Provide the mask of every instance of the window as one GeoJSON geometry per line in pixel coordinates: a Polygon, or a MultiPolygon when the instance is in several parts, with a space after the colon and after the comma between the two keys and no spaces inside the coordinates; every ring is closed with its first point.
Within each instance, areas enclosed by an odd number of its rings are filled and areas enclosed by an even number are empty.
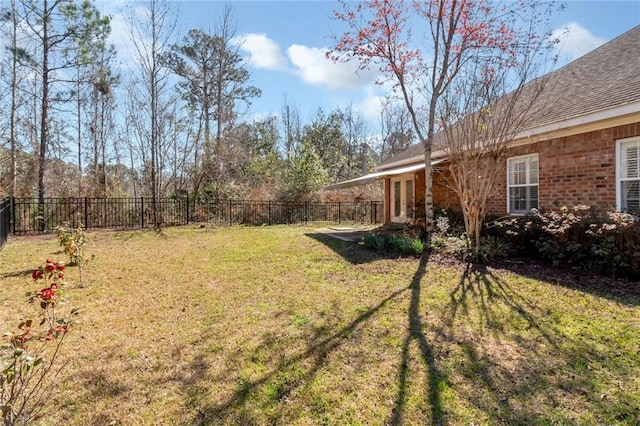
{"type": "Polygon", "coordinates": [[[414,201],[413,199],[414,197],[413,180],[406,180],[405,183],[406,200],[406,204],[407,216],[411,218],[413,218],[414,214],[414,201]]]}
{"type": "Polygon", "coordinates": [[[394,204],[394,210],[393,215],[397,217],[398,216],[400,216],[402,211],[401,206],[401,182],[399,181],[395,181],[394,184],[394,190],[393,195],[394,201],[393,206],[394,204]]]}
{"type": "Polygon", "coordinates": [[[507,162],[507,172],[508,176],[507,181],[508,213],[513,214],[524,214],[534,208],[538,208],[538,154],[509,158],[507,162]]]}
{"type": "Polygon", "coordinates": [[[622,211],[629,211],[640,212],[640,139],[639,137],[618,141],[617,147],[617,199],[618,209],[622,211]]]}

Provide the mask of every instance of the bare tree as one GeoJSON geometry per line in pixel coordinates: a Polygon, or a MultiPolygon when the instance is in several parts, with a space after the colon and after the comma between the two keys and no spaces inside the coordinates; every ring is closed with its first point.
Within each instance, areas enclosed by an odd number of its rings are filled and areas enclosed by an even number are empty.
{"type": "Polygon", "coordinates": [[[10,119],[9,126],[10,132],[9,136],[10,144],[11,180],[11,188],[10,192],[11,196],[16,196],[17,192],[17,152],[18,148],[17,137],[17,132],[18,86],[19,82],[18,71],[19,62],[18,55],[18,21],[16,4],[16,0],[11,0],[11,4],[7,19],[10,20],[11,31],[10,38],[11,63],[10,88],[10,119]]]}
{"type": "Polygon", "coordinates": [[[302,134],[302,127],[300,117],[300,112],[298,107],[289,104],[285,95],[284,103],[282,109],[282,130],[283,135],[282,139],[284,143],[282,148],[284,152],[284,157],[288,165],[289,161],[290,162],[292,154],[295,152],[297,145],[301,140],[302,134]]]}
{"type": "Polygon", "coordinates": [[[115,56],[115,52],[112,47],[108,47],[106,43],[109,32],[106,27],[101,34],[94,53],[92,62],[89,68],[90,100],[87,110],[88,120],[88,135],[87,140],[91,142],[92,154],[93,191],[96,196],[107,196],[107,173],[109,142],[116,143],[113,130],[115,126],[115,102],[114,89],[119,83],[119,76],[114,74],[112,70],[112,61],[115,56]]]}
{"type": "Polygon", "coordinates": [[[400,105],[392,99],[387,98],[383,101],[380,113],[380,120],[381,138],[379,150],[379,156],[381,161],[385,161],[399,154],[408,148],[414,142],[413,133],[413,129],[409,115],[404,105],[400,105]]]}
{"type": "MultiPolygon", "coordinates": [[[[96,10],[88,0],[79,5],[74,0],[22,0],[20,4],[21,10],[21,23],[27,36],[33,53],[29,55],[22,55],[26,64],[32,67],[32,71],[39,76],[38,101],[39,122],[37,127],[39,132],[38,157],[38,194],[40,210],[44,207],[45,187],[45,172],[48,150],[52,142],[52,126],[54,119],[54,104],[62,102],[67,99],[73,79],[69,77],[68,72],[78,62],[77,58],[80,53],[76,51],[73,55],[68,55],[70,43],[77,37],[91,37],[95,14],[86,12],[96,10]]],[[[45,223],[41,221],[40,226],[43,229],[45,223]]]]}
{"type": "Polygon", "coordinates": [[[342,1],[342,10],[335,13],[336,18],[349,27],[336,41],[334,50],[327,55],[336,60],[358,59],[361,67],[377,66],[396,86],[411,118],[413,129],[423,148],[425,167],[425,226],[429,236],[434,229],[433,212],[433,187],[431,157],[435,135],[439,127],[438,112],[442,98],[452,92],[455,83],[468,61],[495,51],[507,55],[513,52],[513,47],[526,42],[528,37],[535,35],[520,28],[522,20],[541,19],[549,10],[549,3],[544,1],[510,2],[479,0],[427,0],[423,1],[367,0],[354,5],[342,1]],[[422,32],[412,33],[411,28],[423,28],[422,32]]]}
{"type": "Polygon", "coordinates": [[[351,104],[343,112],[342,119],[342,131],[345,141],[346,170],[343,176],[347,179],[353,178],[360,174],[367,174],[369,167],[371,158],[369,156],[369,147],[367,139],[367,125],[364,119],[351,104]]]}
{"type": "MultiPolygon", "coordinates": [[[[88,128],[89,132],[88,139],[95,142],[96,128],[96,114],[84,110],[91,109],[96,110],[95,90],[100,90],[105,93],[110,90],[109,86],[112,82],[111,72],[109,63],[115,56],[115,48],[107,46],[107,39],[111,31],[110,18],[101,14],[89,1],[84,0],[78,6],[69,8],[67,13],[70,25],[77,27],[66,49],[66,53],[75,70],[75,77],[73,83],[72,95],[69,100],[75,104],[75,135],[77,150],[77,164],[78,174],[77,183],[79,196],[84,193],[82,157],[83,159],[83,143],[84,114],[90,117],[88,128]]],[[[95,184],[95,164],[93,164],[94,178],[95,184]]]]}
{"type": "MultiPolygon", "coordinates": [[[[237,107],[239,102],[249,104],[252,98],[260,95],[260,90],[248,84],[250,75],[242,65],[242,59],[238,52],[238,47],[233,42],[236,30],[231,8],[226,5],[212,35],[200,29],[191,29],[181,43],[171,45],[171,51],[162,56],[163,63],[170,67],[182,80],[178,85],[178,90],[191,111],[199,113],[201,131],[196,134],[203,137],[201,173],[194,188],[194,192],[198,193],[201,185],[215,187],[216,198],[220,195],[220,190],[224,180],[223,172],[227,148],[224,134],[231,130],[238,114],[237,107]]],[[[195,140],[196,145],[201,145],[199,140],[195,140]]]]}
{"type": "Polygon", "coordinates": [[[170,88],[170,70],[161,63],[161,55],[168,51],[176,23],[176,14],[167,2],[159,0],[150,0],[142,12],[143,18],[135,19],[132,15],[131,26],[131,40],[134,47],[139,78],[135,81],[136,86],[130,97],[130,113],[128,117],[134,128],[148,183],[148,188],[152,201],[152,219],[155,227],[159,229],[161,222],[158,200],[162,187],[163,156],[166,152],[166,139],[164,139],[169,114],[167,109],[172,103],[169,98],[170,88]]]}
{"type": "Polygon", "coordinates": [[[447,156],[449,166],[444,176],[451,188],[458,196],[463,215],[467,237],[473,242],[476,253],[480,246],[480,238],[489,199],[495,194],[497,175],[502,171],[505,155],[511,144],[518,134],[530,126],[532,122],[545,108],[544,94],[548,81],[543,77],[533,80],[534,75],[539,75],[542,65],[550,63],[548,54],[553,41],[531,37],[528,44],[518,45],[516,55],[487,55],[470,60],[461,71],[461,78],[452,86],[454,90],[444,97],[439,109],[442,131],[439,136],[447,156]]]}

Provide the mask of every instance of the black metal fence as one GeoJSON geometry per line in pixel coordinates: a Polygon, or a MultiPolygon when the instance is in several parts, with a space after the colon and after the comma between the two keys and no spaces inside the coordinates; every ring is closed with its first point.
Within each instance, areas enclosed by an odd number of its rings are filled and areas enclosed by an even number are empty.
{"type": "Polygon", "coordinates": [[[0,248],[1,250],[7,240],[10,229],[11,209],[10,211],[11,203],[11,198],[6,198],[0,201],[0,248]]]}
{"type": "Polygon", "coordinates": [[[187,197],[181,198],[164,198],[156,200],[157,208],[153,209],[153,199],[141,197],[139,198],[46,198],[42,204],[35,198],[12,198],[8,203],[11,213],[12,233],[17,234],[54,231],[57,226],[64,222],[76,226],[81,223],[85,229],[106,228],[136,228],[153,227],[157,223],[162,226],[181,225],[195,222],[220,226],[229,225],[263,225],[325,223],[336,224],[353,223],[368,224],[381,223],[383,214],[382,203],[377,201],[349,202],[299,202],[228,200],[208,201],[191,200],[187,197]]]}

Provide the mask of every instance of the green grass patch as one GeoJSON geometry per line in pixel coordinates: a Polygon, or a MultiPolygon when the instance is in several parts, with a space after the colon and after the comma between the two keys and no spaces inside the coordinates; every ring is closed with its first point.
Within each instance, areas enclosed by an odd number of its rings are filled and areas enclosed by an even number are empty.
{"type": "MultiPolygon", "coordinates": [[[[116,232],[90,232],[86,252],[97,256],[85,269],[85,288],[74,288],[78,268],[68,267],[70,305],[83,307],[81,326],[68,336],[63,355],[69,362],[42,424],[184,424],[463,424],[636,424],[640,423],[640,304],[636,284],[610,293],[580,282],[555,278],[547,281],[499,269],[476,269],[460,264],[446,265],[422,258],[380,255],[354,243],[338,241],[304,227],[281,227],[201,229],[169,228],[160,235],[150,231],[116,232]]],[[[0,254],[0,323],[9,327],[33,308],[25,305],[23,296],[30,283],[30,270],[47,257],[65,259],[54,236],[11,238],[0,254]]]]}

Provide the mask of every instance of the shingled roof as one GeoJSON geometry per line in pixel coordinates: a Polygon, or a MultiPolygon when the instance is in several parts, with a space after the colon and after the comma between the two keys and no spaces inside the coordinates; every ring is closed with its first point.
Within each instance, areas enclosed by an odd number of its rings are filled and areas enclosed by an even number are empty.
{"type": "MultiPolygon", "coordinates": [[[[640,25],[568,64],[540,78],[546,79],[548,83],[539,101],[545,103],[541,113],[532,118],[529,129],[559,123],[586,115],[640,101],[640,25]]],[[[390,165],[419,156],[423,153],[421,144],[416,144],[380,165],[375,169],[384,169],[386,165],[390,165]]]]}

